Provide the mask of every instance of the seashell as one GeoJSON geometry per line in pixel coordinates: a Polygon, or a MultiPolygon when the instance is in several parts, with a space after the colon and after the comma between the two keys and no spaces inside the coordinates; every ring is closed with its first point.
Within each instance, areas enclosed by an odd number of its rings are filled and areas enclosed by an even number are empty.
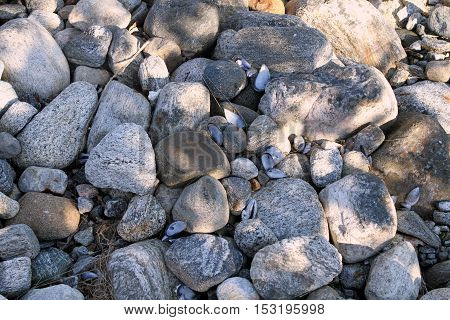
{"type": "Polygon", "coordinates": [[[264,154],[269,154],[272,158],[275,166],[282,161],[285,157],[285,156],[278,148],[271,146],[264,151],[264,154]]]}
{"type": "Polygon", "coordinates": [[[213,124],[208,124],[208,130],[210,134],[212,139],[220,146],[223,145],[223,134],[219,127],[213,124]]]}
{"type": "Polygon", "coordinates": [[[305,139],[301,136],[296,136],[294,139],[293,143],[293,147],[296,151],[301,153],[304,149],[306,145],[306,143],[305,139]]]}
{"type": "Polygon", "coordinates": [[[275,164],[274,165],[274,161],[271,155],[267,153],[264,153],[261,157],[261,161],[263,165],[263,166],[266,171],[273,168],[275,164]]]}
{"type": "Polygon", "coordinates": [[[81,279],[84,280],[93,280],[98,278],[98,275],[96,273],[92,272],[85,272],[81,274],[81,279]]]}
{"type": "Polygon", "coordinates": [[[246,73],[247,77],[250,78],[257,74],[258,72],[258,70],[254,68],[251,68],[247,70],[246,73]]]}
{"type": "Polygon", "coordinates": [[[167,229],[166,228],[165,234],[162,240],[163,241],[165,241],[176,235],[180,233],[186,229],[187,225],[185,222],[181,221],[176,221],[172,223],[171,223],[167,229]]]}
{"type": "Polygon", "coordinates": [[[85,153],[81,153],[79,157],[79,160],[80,164],[84,164],[88,161],[89,157],[89,154],[85,153]]]}
{"type": "Polygon", "coordinates": [[[249,201],[248,199],[245,209],[242,211],[241,216],[242,220],[244,220],[253,219],[257,217],[257,204],[256,200],[252,199],[250,199],[249,201]]]}
{"type": "Polygon", "coordinates": [[[445,212],[449,212],[450,210],[450,200],[445,200],[447,201],[441,201],[437,203],[437,206],[438,210],[445,212]]]}
{"type": "Polygon", "coordinates": [[[251,69],[251,65],[247,60],[243,59],[241,59],[242,67],[246,70],[247,70],[251,69]]]}
{"type": "Polygon", "coordinates": [[[264,92],[266,87],[269,82],[271,77],[270,72],[268,68],[264,63],[261,67],[254,83],[254,87],[255,91],[260,92],[264,92]]]}
{"type": "Polygon", "coordinates": [[[227,109],[224,109],[225,117],[229,123],[233,124],[239,128],[245,128],[246,124],[244,119],[239,115],[227,109]]]}
{"type": "Polygon", "coordinates": [[[152,106],[156,105],[156,103],[157,101],[161,90],[156,90],[158,91],[150,91],[148,95],[148,99],[151,105],[152,106]]]}
{"type": "Polygon", "coordinates": [[[277,169],[273,168],[274,169],[267,170],[266,173],[271,179],[278,179],[285,178],[288,176],[281,170],[277,169]]]}
{"type": "Polygon", "coordinates": [[[181,284],[176,287],[175,291],[179,300],[194,300],[196,297],[196,295],[194,291],[185,285],[181,284]]]}
{"type": "Polygon", "coordinates": [[[418,186],[408,193],[409,194],[405,197],[405,201],[401,204],[402,206],[403,207],[409,210],[413,206],[417,203],[420,197],[420,189],[418,186]]]}
{"type": "Polygon", "coordinates": [[[373,162],[372,156],[368,156],[367,159],[369,163],[370,166],[372,166],[373,162]]]}
{"type": "Polygon", "coordinates": [[[247,220],[251,218],[251,213],[245,209],[243,211],[242,209],[241,216],[242,221],[247,220]]]}
{"type": "Polygon", "coordinates": [[[311,144],[310,142],[306,142],[305,146],[302,152],[302,154],[306,154],[310,152],[311,150],[312,145],[311,144]]]}

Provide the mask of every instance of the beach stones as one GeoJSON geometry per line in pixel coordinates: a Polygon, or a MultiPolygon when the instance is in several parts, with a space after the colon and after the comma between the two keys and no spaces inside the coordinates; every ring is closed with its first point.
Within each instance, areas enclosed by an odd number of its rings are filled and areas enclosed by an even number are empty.
{"type": "Polygon", "coordinates": [[[450,28],[448,24],[450,17],[450,8],[447,6],[437,6],[431,13],[427,21],[428,23],[428,27],[434,32],[440,36],[445,38],[450,39],[450,28]]]}
{"type": "Polygon", "coordinates": [[[431,288],[437,288],[445,286],[448,281],[450,274],[450,260],[445,260],[447,261],[440,262],[434,265],[430,268],[425,271],[424,275],[424,279],[426,284],[431,288]]]}
{"type": "Polygon", "coordinates": [[[449,300],[450,298],[450,288],[438,288],[440,289],[435,289],[428,292],[419,299],[421,300],[449,300]]]}
{"type": "Polygon", "coordinates": [[[20,154],[21,150],[20,142],[10,134],[6,132],[0,132],[0,159],[10,159],[20,154]]]}
{"type": "Polygon", "coordinates": [[[5,193],[3,194],[8,194],[12,191],[15,177],[15,173],[13,169],[9,163],[5,160],[0,159],[0,192],[5,193]]]}
{"type": "MultiPolygon", "coordinates": [[[[0,119],[0,132],[7,132],[14,136],[18,134],[26,125],[38,111],[34,107],[29,104],[25,102],[16,101],[9,107],[0,119]]],[[[1,86],[2,81],[0,85],[1,86]]]]}
{"type": "Polygon", "coordinates": [[[31,228],[24,224],[13,225],[0,229],[0,260],[8,260],[12,258],[23,256],[28,257],[32,259],[36,257],[40,251],[39,242],[31,228]]]}
{"type": "Polygon", "coordinates": [[[239,224],[236,225],[234,236],[234,239],[240,250],[248,256],[252,257],[261,249],[278,241],[278,239],[272,230],[268,227],[259,219],[250,219],[241,221],[239,224]]]}
{"type": "Polygon", "coordinates": [[[218,300],[259,300],[259,296],[256,290],[250,281],[244,278],[238,277],[233,277],[226,280],[220,284],[217,288],[217,292],[216,292],[218,300]]]}
{"type": "Polygon", "coordinates": [[[45,283],[52,280],[56,280],[63,277],[68,271],[72,265],[72,261],[69,255],[63,251],[59,249],[51,247],[47,249],[42,250],[36,258],[32,260],[32,283],[35,284],[45,283]]]}
{"type": "Polygon", "coordinates": [[[238,95],[244,88],[247,84],[247,77],[245,71],[237,64],[231,61],[213,61],[206,66],[203,73],[204,81],[207,87],[211,90],[211,94],[220,101],[227,101],[232,99],[238,95]]]}
{"type": "Polygon", "coordinates": [[[225,189],[227,195],[229,208],[232,214],[239,214],[245,207],[247,202],[250,198],[252,193],[251,184],[248,180],[238,177],[229,177],[221,180],[222,185],[225,189]]]}
{"type": "Polygon", "coordinates": [[[33,289],[28,292],[20,299],[25,300],[84,300],[84,296],[79,290],[72,288],[67,285],[63,284],[58,284],[60,285],[55,285],[48,287],[40,289],[33,289]]]}
{"type": "Polygon", "coordinates": [[[413,211],[406,211],[398,210],[397,213],[398,227],[398,231],[405,234],[410,235],[421,240],[432,247],[439,248],[441,244],[441,241],[438,235],[431,230],[418,214],[413,211]]]}
{"type": "Polygon", "coordinates": [[[310,160],[311,166],[311,177],[313,182],[315,186],[320,187],[325,187],[330,184],[337,181],[341,178],[343,164],[343,160],[338,149],[326,149],[314,148],[311,154],[310,160]]]}
{"type": "Polygon", "coordinates": [[[9,106],[16,102],[18,98],[16,92],[10,83],[4,81],[0,81],[0,115],[3,115],[8,110],[9,106]]]}
{"type": "Polygon", "coordinates": [[[169,72],[163,59],[159,57],[149,56],[142,61],[139,68],[139,78],[141,86],[144,91],[157,91],[163,88],[169,81],[169,72]]]}
{"type": "Polygon", "coordinates": [[[259,115],[252,123],[249,127],[247,133],[247,151],[262,154],[268,147],[272,146],[276,147],[284,153],[290,152],[291,146],[288,138],[290,134],[290,128],[286,127],[280,126],[268,116],[264,115],[259,115]]]}
{"type": "Polygon", "coordinates": [[[1,192],[0,193],[0,219],[8,219],[12,218],[18,213],[19,209],[19,204],[14,200],[10,198],[1,192]]]}
{"type": "Polygon", "coordinates": [[[57,169],[53,169],[31,166],[26,168],[20,177],[18,182],[18,186],[21,191],[25,193],[28,192],[40,192],[49,191],[53,193],[63,195],[67,187],[68,182],[68,178],[64,171],[57,169]]]}
{"type": "Polygon", "coordinates": [[[5,261],[0,262],[0,294],[8,298],[14,298],[19,296],[25,293],[31,286],[31,261],[29,257],[20,257],[5,261]]]}

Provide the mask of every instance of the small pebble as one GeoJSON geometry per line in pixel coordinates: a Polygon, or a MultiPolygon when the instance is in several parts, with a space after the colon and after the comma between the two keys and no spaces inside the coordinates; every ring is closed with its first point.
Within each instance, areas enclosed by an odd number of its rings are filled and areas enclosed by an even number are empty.
{"type": "Polygon", "coordinates": [[[92,243],[94,242],[93,228],[91,227],[89,227],[85,229],[78,232],[74,235],[74,239],[75,241],[83,246],[88,246],[92,243]]]}

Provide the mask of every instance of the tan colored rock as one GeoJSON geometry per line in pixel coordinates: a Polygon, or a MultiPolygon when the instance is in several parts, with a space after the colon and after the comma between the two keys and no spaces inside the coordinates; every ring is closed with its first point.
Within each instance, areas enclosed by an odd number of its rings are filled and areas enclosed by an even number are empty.
{"type": "Polygon", "coordinates": [[[283,14],[285,13],[285,9],[284,4],[282,0],[249,0],[249,8],[256,11],[265,12],[276,14],[283,14]]]}

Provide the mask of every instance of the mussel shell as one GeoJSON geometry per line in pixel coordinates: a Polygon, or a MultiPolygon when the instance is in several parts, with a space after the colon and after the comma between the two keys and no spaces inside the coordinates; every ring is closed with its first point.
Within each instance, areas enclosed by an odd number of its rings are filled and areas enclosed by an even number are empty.
{"type": "Polygon", "coordinates": [[[413,206],[419,201],[420,195],[420,188],[418,187],[416,187],[408,193],[408,194],[405,198],[404,202],[402,204],[403,207],[409,209],[413,206]]]}
{"type": "Polygon", "coordinates": [[[264,152],[264,154],[269,154],[272,158],[275,166],[282,161],[285,157],[285,156],[282,151],[277,148],[273,146],[269,146],[264,152]]]}
{"type": "Polygon", "coordinates": [[[264,168],[266,170],[272,169],[275,166],[273,158],[270,154],[266,153],[264,153],[261,157],[261,161],[264,168]]]}
{"type": "Polygon", "coordinates": [[[286,178],[287,176],[283,171],[275,168],[272,169],[268,170],[267,169],[266,174],[272,179],[279,179],[286,178]]]}
{"type": "Polygon", "coordinates": [[[212,139],[220,146],[223,145],[224,137],[223,139],[223,134],[219,127],[214,124],[208,124],[208,130],[210,134],[212,139]]]}
{"type": "Polygon", "coordinates": [[[239,115],[236,113],[225,108],[224,110],[225,116],[225,117],[229,123],[233,124],[239,128],[245,128],[246,126],[245,120],[239,115]]]}
{"type": "Polygon", "coordinates": [[[260,92],[264,92],[267,85],[270,81],[271,77],[270,72],[266,65],[263,64],[261,67],[257,76],[254,83],[254,87],[255,91],[260,92]]]}
{"type": "Polygon", "coordinates": [[[171,237],[182,232],[187,228],[187,224],[185,222],[181,221],[176,221],[172,223],[171,223],[167,229],[164,236],[171,237]]]}

